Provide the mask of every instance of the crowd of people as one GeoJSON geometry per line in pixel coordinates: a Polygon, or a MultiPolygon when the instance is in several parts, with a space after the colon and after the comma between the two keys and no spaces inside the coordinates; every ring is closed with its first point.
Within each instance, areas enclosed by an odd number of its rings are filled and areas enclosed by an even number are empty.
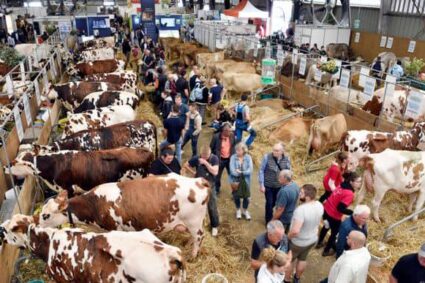
{"type": "MultiPolygon", "coordinates": [[[[299,184],[293,175],[291,161],[282,143],[274,144],[271,152],[263,155],[257,176],[254,175],[253,159],[250,153],[257,133],[252,127],[247,95],[242,94],[238,102],[227,107],[224,97],[225,91],[217,78],[204,79],[198,66],[193,66],[190,74],[183,64],[176,64],[169,68],[165,64],[164,51],[160,44],[149,41],[146,46],[145,36],[141,43],[125,37],[122,44],[123,53],[132,52],[133,48],[141,49],[138,70],[144,83],[154,88],[149,96],[163,121],[163,140],[159,143],[160,155],[152,164],[149,174],[156,175],[171,173],[181,174],[185,171],[196,177],[203,177],[210,183],[211,195],[208,202],[208,213],[212,236],[219,237],[220,216],[216,200],[226,182],[231,189],[236,220],[252,220],[249,210],[252,183],[258,182],[260,190],[265,196],[264,224],[267,230],[254,239],[251,252],[251,265],[257,283],[299,282],[305,272],[310,251],[323,248],[322,257],[335,256],[336,260],[323,282],[348,282],[365,283],[371,256],[366,246],[368,233],[367,224],[370,213],[370,207],[360,204],[351,209],[356,193],[361,187],[362,178],[349,167],[349,155],[344,152],[339,153],[323,178],[324,194],[319,197],[317,188],[311,184],[299,184]],[[209,142],[198,145],[199,138],[205,131],[205,127],[213,127],[214,133],[209,142]],[[183,152],[189,150],[189,140],[191,150],[187,161],[183,162],[183,152]],[[225,170],[228,176],[228,180],[223,180],[225,170]],[[248,132],[248,136],[243,140],[243,132],[248,132]]],[[[425,243],[418,253],[402,257],[392,271],[391,282],[423,282],[425,269],[425,243]],[[418,273],[405,272],[411,268],[418,273]]]]}

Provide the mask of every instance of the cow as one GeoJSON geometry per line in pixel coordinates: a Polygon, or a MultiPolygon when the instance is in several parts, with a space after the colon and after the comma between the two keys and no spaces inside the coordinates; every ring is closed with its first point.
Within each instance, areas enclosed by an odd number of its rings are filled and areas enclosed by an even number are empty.
{"type": "Polygon", "coordinates": [[[117,106],[128,105],[134,109],[138,106],[139,102],[139,97],[135,94],[123,91],[106,91],[102,92],[93,92],[86,96],[78,107],[74,109],[73,113],[79,113],[90,110],[103,107],[112,106],[117,106]]]}
{"type": "Polygon", "coordinates": [[[146,178],[116,183],[103,184],[84,194],[70,199],[66,198],[66,192],[62,193],[55,199],[50,200],[42,207],[40,225],[54,227],[70,221],[97,226],[106,230],[120,230],[129,231],[147,229],[157,234],[175,230],[180,232],[187,231],[191,234],[193,241],[192,257],[196,257],[204,235],[203,223],[206,213],[210,190],[208,182],[202,178],[191,178],[172,173],[160,176],[150,176],[146,178]]]}
{"type": "Polygon", "coordinates": [[[360,91],[353,89],[346,88],[338,85],[331,87],[328,92],[329,98],[333,100],[335,99],[344,103],[353,103],[359,105],[363,105],[368,102],[367,101],[361,91],[360,91]]]}
{"type": "Polygon", "coordinates": [[[125,61],[111,59],[113,60],[101,60],[89,62],[84,62],[78,63],[74,66],[70,65],[67,71],[69,75],[73,76],[74,75],[79,75],[84,77],[90,75],[97,74],[110,73],[119,71],[124,70],[125,61]]]}
{"type": "Polygon", "coordinates": [[[13,162],[9,172],[13,175],[23,177],[31,175],[40,177],[52,191],[67,190],[71,195],[83,191],[88,191],[96,186],[104,183],[137,178],[146,175],[154,156],[150,150],[143,148],[130,148],[122,147],[113,149],[87,152],[85,151],[73,151],[67,150],[49,153],[21,152],[13,162]]]}
{"type": "Polygon", "coordinates": [[[136,232],[113,231],[106,233],[100,233],[86,232],[81,229],[61,229],[36,227],[39,220],[37,216],[30,216],[19,214],[14,214],[11,219],[4,222],[0,227],[0,239],[3,243],[29,249],[32,254],[46,262],[46,273],[56,282],[135,282],[179,283],[184,282],[185,278],[184,260],[180,249],[166,244],[159,239],[147,229],[136,232]]]}
{"type": "Polygon", "coordinates": [[[52,53],[53,48],[54,47],[48,44],[43,44],[27,43],[25,44],[17,44],[14,48],[17,52],[19,55],[27,57],[30,56],[35,56],[39,60],[34,60],[33,65],[34,63],[34,67],[41,67],[38,61],[41,59],[45,59],[49,58],[52,53]]]}
{"type": "Polygon", "coordinates": [[[342,150],[349,152],[352,160],[358,166],[358,161],[362,158],[373,153],[379,153],[388,148],[396,150],[404,150],[415,151],[420,143],[425,142],[425,122],[421,122],[419,123],[415,123],[412,129],[407,131],[396,131],[391,133],[387,132],[382,132],[362,130],[354,130],[346,132],[341,139],[341,146],[342,150]]]}
{"type": "Polygon", "coordinates": [[[51,100],[58,98],[67,109],[71,111],[75,108],[79,106],[85,97],[91,93],[101,91],[116,91],[123,90],[122,84],[105,82],[76,81],[77,82],[69,82],[61,84],[51,85],[49,87],[49,91],[47,97],[51,100]]]}
{"type": "Polygon", "coordinates": [[[332,76],[334,75],[333,74],[326,72],[320,70],[318,65],[317,64],[313,64],[309,67],[308,72],[306,78],[305,84],[308,85],[312,85],[315,81],[315,85],[321,85],[329,89],[333,86],[337,86],[337,78],[332,76]],[[318,81],[315,75],[317,71],[321,71],[320,81],[318,81]]]}
{"type": "Polygon", "coordinates": [[[281,125],[270,134],[270,139],[273,140],[283,142],[286,144],[292,144],[297,141],[307,136],[310,128],[314,120],[300,117],[294,117],[281,125]]]}
{"type": "Polygon", "coordinates": [[[263,87],[261,80],[261,76],[257,74],[253,74],[233,73],[227,72],[223,74],[223,81],[222,79],[223,86],[226,92],[229,91],[233,91],[239,93],[249,92],[252,96],[253,99],[256,92],[261,90],[263,87]]]}
{"type": "Polygon", "coordinates": [[[347,130],[347,124],[345,118],[343,114],[340,113],[335,115],[329,116],[315,120],[313,124],[310,127],[309,137],[307,147],[307,153],[311,154],[315,151],[322,153],[326,151],[331,146],[339,143],[343,135],[347,130]]]}
{"type": "Polygon", "coordinates": [[[73,114],[68,114],[68,120],[65,124],[64,130],[62,136],[64,138],[72,134],[76,133],[80,131],[92,129],[96,129],[134,120],[136,116],[136,114],[132,107],[127,105],[121,106],[110,106],[86,111],[81,113],[73,114]]]}
{"type": "MultiPolygon", "coordinates": [[[[416,200],[415,212],[417,212],[422,208],[425,201],[425,152],[399,151],[397,150],[387,149],[379,153],[374,153],[362,158],[359,164],[364,170],[364,183],[359,193],[357,201],[359,203],[363,200],[367,189],[370,192],[374,191],[374,197],[372,201],[372,214],[375,221],[380,222],[379,213],[380,204],[385,194],[389,190],[394,190],[400,193],[409,194],[410,202],[408,209],[409,212],[412,212],[413,205],[416,200]]],[[[418,218],[417,214],[413,219],[415,222],[418,218]]]]}
{"type": "Polygon", "coordinates": [[[367,101],[365,105],[363,105],[362,110],[363,110],[377,116],[379,116],[382,108],[382,101],[377,97],[379,96],[373,96],[371,100],[367,101]]]}
{"type": "Polygon", "coordinates": [[[193,66],[195,63],[196,65],[196,57],[198,53],[208,52],[208,49],[204,47],[200,47],[196,45],[191,45],[193,46],[189,46],[186,48],[182,47],[180,53],[180,60],[187,66],[193,66]]]}
{"type": "Polygon", "coordinates": [[[200,66],[201,73],[208,78],[211,78],[216,75],[217,69],[228,64],[233,64],[237,62],[231,59],[224,59],[224,60],[213,62],[211,62],[205,66],[204,67],[200,66]]]}
{"type": "Polygon", "coordinates": [[[98,82],[107,82],[115,84],[119,84],[122,85],[122,89],[125,90],[134,90],[139,97],[142,97],[143,94],[139,93],[139,90],[137,86],[137,74],[132,71],[120,71],[116,72],[100,74],[96,74],[89,76],[88,76],[84,79],[85,81],[98,82]]]}
{"type": "Polygon", "coordinates": [[[382,72],[387,72],[389,69],[391,67],[396,63],[397,59],[396,55],[392,52],[380,52],[376,58],[374,58],[373,62],[371,65],[371,67],[373,67],[377,59],[377,57],[380,57],[381,59],[381,64],[382,72]]]}
{"type": "Polygon", "coordinates": [[[203,69],[208,65],[213,62],[221,61],[224,60],[224,53],[222,50],[221,52],[209,53],[200,53],[196,54],[196,62],[198,66],[202,69],[203,69]]]}
{"type": "Polygon", "coordinates": [[[88,49],[81,52],[81,60],[84,62],[96,61],[101,60],[111,60],[115,59],[115,55],[114,50],[115,49],[108,47],[104,48],[98,48],[88,49]]]}
{"type": "MultiPolygon", "coordinates": [[[[14,96],[18,98],[22,96],[24,93],[29,92],[33,90],[33,83],[30,81],[13,80],[12,82],[13,86],[13,90],[14,96]]],[[[3,94],[4,93],[7,93],[7,84],[5,84],[2,89],[3,94]]]]}
{"type": "Polygon", "coordinates": [[[407,100],[408,92],[405,90],[394,90],[391,96],[385,97],[385,88],[380,88],[374,92],[374,96],[378,97],[380,102],[383,101],[383,107],[382,114],[384,118],[393,123],[394,118],[398,118],[402,119],[406,109],[407,105],[407,100]]]}
{"type": "Polygon", "coordinates": [[[337,59],[345,61],[349,61],[350,60],[351,52],[350,48],[347,44],[341,43],[331,43],[326,46],[326,52],[328,57],[337,59]]]}
{"type": "Polygon", "coordinates": [[[107,48],[105,47],[114,48],[115,46],[115,40],[114,36],[108,36],[110,37],[105,37],[97,39],[90,40],[85,42],[82,47],[79,51],[81,52],[87,49],[92,48],[107,48]]]}
{"type": "Polygon", "coordinates": [[[157,131],[155,126],[151,121],[145,120],[136,120],[129,122],[121,123],[104,128],[81,131],[65,138],[54,142],[50,146],[38,145],[33,145],[34,150],[37,152],[42,150],[48,152],[66,150],[91,151],[117,148],[118,147],[144,147],[157,154],[157,131]]]}
{"type": "Polygon", "coordinates": [[[221,64],[215,64],[215,76],[220,80],[224,80],[224,75],[227,73],[249,74],[256,74],[256,68],[255,63],[245,62],[238,62],[232,61],[234,62],[229,62],[221,64]]]}

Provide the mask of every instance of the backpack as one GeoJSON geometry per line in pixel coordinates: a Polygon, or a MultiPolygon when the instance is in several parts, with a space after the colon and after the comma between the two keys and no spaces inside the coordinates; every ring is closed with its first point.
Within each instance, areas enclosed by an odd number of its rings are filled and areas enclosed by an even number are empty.
{"type": "Polygon", "coordinates": [[[191,90],[190,96],[190,100],[193,101],[198,100],[202,100],[203,98],[203,91],[205,87],[200,87],[200,86],[198,83],[192,91],[191,90]]]}

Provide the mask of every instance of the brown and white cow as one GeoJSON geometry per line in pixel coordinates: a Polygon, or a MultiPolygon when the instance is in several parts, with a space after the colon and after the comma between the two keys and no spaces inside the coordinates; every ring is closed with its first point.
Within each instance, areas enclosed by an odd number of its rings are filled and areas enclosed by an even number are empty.
{"type": "Polygon", "coordinates": [[[56,282],[122,282],[143,283],[147,282],[168,283],[179,283],[184,282],[185,278],[184,262],[180,248],[165,244],[147,229],[137,232],[114,231],[106,233],[99,233],[85,232],[80,229],[65,229],[45,228],[37,227],[38,218],[34,216],[28,216],[16,213],[11,219],[3,223],[0,227],[0,242],[7,244],[29,249],[32,254],[46,262],[46,273],[56,282]]]}
{"type": "Polygon", "coordinates": [[[93,48],[87,49],[81,52],[81,58],[83,62],[97,61],[100,60],[111,60],[115,59],[115,56],[114,49],[109,47],[105,47],[103,48],[93,48]]]}
{"type": "Polygon", "coordinates": [[[314,121],[313,119],[309,119],[300,117],[294,117],[281,125],[270,134],[270,139],[277,141],[283,142],[286,144],[292,144],[296,141],[301,139],[307,136],[309,132],[311,126],[314,121]]]}
{"type": "Polygon", "coordinates": [[[310,155],[314,151],[318,151],[319,153],[323,153],[332,146],[339,143],[343,134],[347,131],[347,124],[345,118],[343,114],[340,113],[335,115],[329,116],[315,120],[311,126],[307,148],[307,151],[310,155]]]}
{"type": "Polygon", "coordinates": [[[119,106],[128,105],[134,109],[138,106],[139,102],[139,97],[135,94],[129,92],[121,91],[105,91],[103,92],[94,92],[86,96],[78,107],[74,109],[73,113],[79,113],[90,110],[103,107],[114,106],[119,106]]]}
{"type": "MultiPolygon", "coordinates": [[[[360,191],[357,202],[361,202],[364,198],[367,189],[370,192],[374,191],[374,197],[372,201],[372,210],[373,218],[380,223],[379,212],[380,203],[388,190],[394,190],[400,193],[409,194],[410,200],[408,211],[411,212],[415,201],[416,201],[415,211],[417,212],[422,208],[425,201],[425,152],[401,151],[386,149],[385,151],[368,155],[360,160],[360,166],[365,169],[364,174],[364,185],[360,191]]],[[[415,215],[414,220],[419,218],[415,215]]]]}
{"type": "Polygon", "coordinates": [[[425,122],[416,123],[411,130],[406,131],[382,132],[363,130],[354,130],[346,132],[341,139],[342,150],[349,152],[353,162],[357,165],[358,161],[362,158],[372,153],[378,153],[383,151],[388,148],[396,150],[406,150],[413,151],[417,150],[417,147],[421,142],[425,142],[425,122]]]}
{"type": "Polygon", "coordinates": [[[209,53],[200,53],[196,54],[196,62],[198,66],[202,69],[206,68],[206,66],[213,62],[221,61],[224,60],[224,53],[222,50],[221,52],[209,53]]]}
{"type": "Polygon", "coordinates": [[[199,250],[204,234],[203,223],[206,213],[210,190],[208,182],[202,178],[190,178],[173,173],[161,176],[150,176],[146,178],[116,183],[103,184],[82,195],[68,199],[65,192],[60,194],[56,199],[49,200],[42,209],[40,223],[44,227],[54,227],[69,222],[71,218],[74,223],[85,223],[97,226],[103,229],[110,230],[138,231],[144,229],[148,229],[157,234],[173,230],[182,232],[187,230],[191,235],[194,243],[192,254],[195,258],[199,250]]]}
{"type": "Polygon", "coordinates": [[[351,54],[351,50],[349,46],[349,45],[342,43],[331,43],[326,46],[326,50],[327,56],[333,58],[342,60],[347,61],[350,59],[351,54]]]}
{"type": "Polygon", "coordinates": [[[115,84],[119,84],[121,85],[123,90],[134,90],[139,97],[141,97],[141,96],[138,92],[139,90],[137,86],[137,74],[132,71],[126,71],[128,70],[124,71],[120,71],[109,73],[100,74],[96,74],[89,76],[88,76],[84,79],[85,81],[98,82],[107,82],[115,84]]]}
{"type": "Polygon", "coordinates": [[[75,192],[87,191],[98,185],[109,182],[113,182],[132,179],[146,175],[154,156],[150,150],[143,148],[128,148],[122,147],[120,148],[88,152],[84,151],[76,151],[40,152],[36,155],[35,152],[21,152],[12,163],[10,173],[16,176],[24,177],[30,175],[35,175],[41,178],[47,184],[49,188],[55,191],[66,190],[72,194],[75,192]]]}
{"type": "Polygon", "coordinates": [[[113,60],[102,60],[87,62],[78,63],[74,66],[69,66],[67,71],[69,75],[80,75],[85,77],[89,75],[98,74],[109,73],[123,70],[125,63],[124,61],[112,59],[113,60]]]}
{"type": "Polygon", "coordinates": [[[263,87],[261,80],[261,76],[257,74],[253,74],[233,73],[227,72],[223,74],[223,78],[222,82],[225,91],[233,91],[238,93],[242,93],[249,92],[253,96],[256,92],[261,90],[263,87]]]}
{"type": "Polygon", "coordinates": [[[80,131],[92,129],[96,129],[134,120],[136,116],[134,109],[131,106],[125,105],[121,106],[112,106],[104,107],[86,111],[81,113],[73,114],[68,113],[68,120],[65,124],[62,139],[72,134],[76,133],[80,131]]]}

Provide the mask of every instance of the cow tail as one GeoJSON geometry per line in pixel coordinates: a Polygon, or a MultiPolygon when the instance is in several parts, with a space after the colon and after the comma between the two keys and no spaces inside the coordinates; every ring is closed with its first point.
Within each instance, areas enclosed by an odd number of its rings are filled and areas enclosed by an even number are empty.
{"type": "Polygon", "coordinates": [[[311,155],[312,151],[312,142],[314,137],[315,129],[315,123],[313,122],[310,127],[309,138],[307,144],[307,155],[311,155]]]}

